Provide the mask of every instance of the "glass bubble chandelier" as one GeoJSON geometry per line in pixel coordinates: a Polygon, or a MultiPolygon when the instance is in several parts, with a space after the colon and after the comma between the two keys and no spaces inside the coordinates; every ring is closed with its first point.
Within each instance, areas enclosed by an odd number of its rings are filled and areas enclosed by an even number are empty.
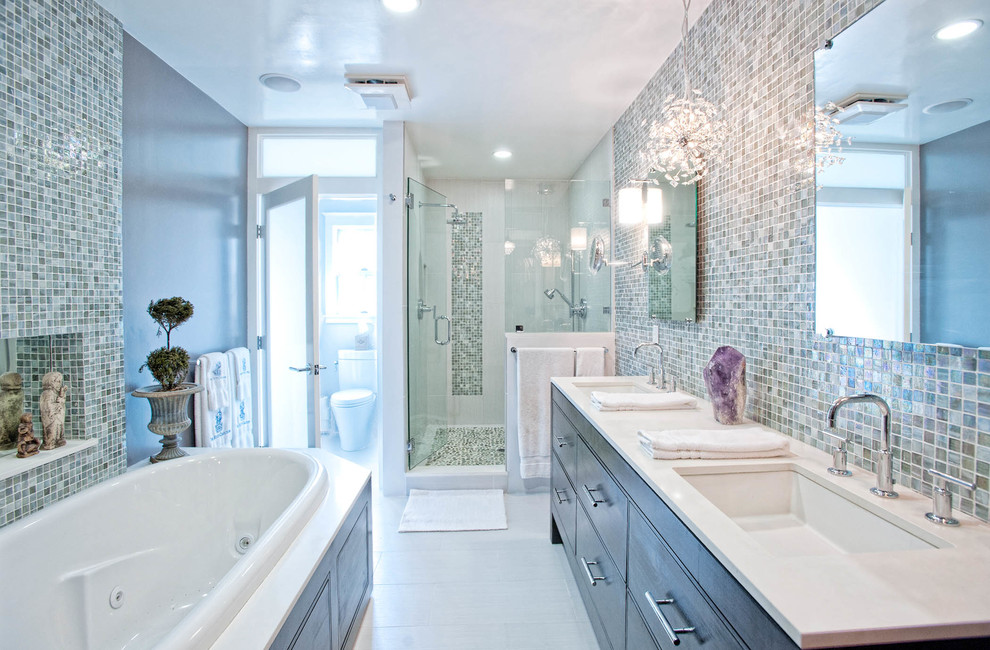
{"type": "Polygon", "coordinates": [[[532,250],[532,254],[539,262],[541,266],[545,268],[554,267],[559,267],[561,259],[561,246],[559,241],[549,236],[543,236],[537,240],[532,250]]]}
{"type": "Polygon", "coordinates": [[[842,134],[838,127],[839,122],[835,116],[840,109],[831,101],[822,106],[815,106],[809,119],[798,121],[788,121],[789,125],[782,135],[785,145],[793,151],[793,168],[798,177],[796,185],[815,184],[817,178],[828,168],[843,163],[845,159],[842,155],[843,146],[851,144],[851,138],[842,134]]]}
{"type": "Polygon", "coordinates": [[[682,64],[684,76],[684,96],[669,95],[662,105],[659,120],[653,122],[650,128],[648,151],[646,155],[656,171],[660,172],[672,186],[695,183],[706,175],[712,165],[723,157],[728,128],[719,108],[691,86],[687,64],[688,34],[689,30],[688,15],[691,0],[683,0],[684,16],[682,26],[682,64]]]}

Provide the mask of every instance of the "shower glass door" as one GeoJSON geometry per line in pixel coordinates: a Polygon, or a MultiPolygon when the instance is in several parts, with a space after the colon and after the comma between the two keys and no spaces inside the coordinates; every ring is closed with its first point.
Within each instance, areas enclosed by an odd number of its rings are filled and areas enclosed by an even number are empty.
{"type": "Polygon", "coordinates": [[[447,254],[446,209],[419,204],[447,204],[446,197],[412,179],[408,179],[407,196],[408,248],[407,254],[408,354],[407,384],[408,388],[408,468],[412,469],[422,463],[430,456],[437,436],[447,426],[448,366],[448,352],[450,336],[447,254]]]}

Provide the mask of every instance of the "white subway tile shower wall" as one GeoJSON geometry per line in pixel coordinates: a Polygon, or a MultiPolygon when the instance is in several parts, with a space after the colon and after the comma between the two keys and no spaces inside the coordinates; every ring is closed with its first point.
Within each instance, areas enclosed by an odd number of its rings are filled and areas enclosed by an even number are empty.
{"type": "MultiPolygon", "coordinates": [[[[898,484],[930,495],[930,479],[922,469],[934,467],[978,484],[976,492],[955,497],[958,509],[987,521],[990,471],[990,353],[985,351],[847,338],[824,340],[814,333],[815,191],[812,183],[801,184],[793,162],[801,157],[780,140],[780,126],[809,118],[813,101],[814,51],[877,4],[879,0],[715,0],[692,29],[689,65],[693,84],[724,109],[731,126],[727,157],[700,185],[698,236],[698,324],[659,322],[667,368],[691,394],[706,395],[701,371],[718,345],[733,345],[748,357],[749,417],[825,450],[832,446],[822,432],[828,405],[839,395],[865,390],[882,394],[893,408],[894,475],[898,484]]],[[[615,189],[646,173],[650,165],[639,154],[647,142],[649,127],[667,94],[683,92],[679,49],[673,53],[615,126],[615,189]]],[[[618,374],[646,374],[648,360],[633,358],[633,346],[652,337],[646,277],[641,271],[627,270],[615,273],[618,374]]],[[[851,463],[875,472],[879,419],[874,411],[848,409],[838,425],[854,435],[851,463]]],[[[614,259],[633,259],[644,237],[640,227],[616,226],[614,259]]]]}
{"type": "Polygon", "coordinates": [[[0,55],[6,73],[0,86],[0,139],[4,148],[0,204],[0,335],[6,338],[71,334],[72,354],[81,356],[81,373],[73,377],[68,414],[80,413],[83,428],[72,435],[99,439],[97,446],[0,482],[0,525],[6,524],[124,470],[121,278],[121,185],[120,181],[122,32],[119,22],[92,0],[25,0],[0,3],[4,32],[0,55]],[[57,145],[70,136],[84,136],[99,145],[95,152],[101,167],[90,165],[83,174],[64,171],[46,161],[42,146],[47,140],[57,145]]]}

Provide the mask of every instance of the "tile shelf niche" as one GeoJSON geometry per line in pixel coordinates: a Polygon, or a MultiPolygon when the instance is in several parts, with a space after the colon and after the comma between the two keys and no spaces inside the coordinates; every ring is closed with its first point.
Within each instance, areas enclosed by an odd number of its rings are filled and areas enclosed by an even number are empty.
{"type": "Polygon", "coordinates": [[[43,450],[31,457],[22,459],[16,457],[16,449],[0,451],[0,481],[26,472],[30,470],[62,458],[76,454],[97,445],[97,439],[93,438],[84,440],[74,439],[67,440],[65,445],[56,449],[47,451],[43,450]]]}

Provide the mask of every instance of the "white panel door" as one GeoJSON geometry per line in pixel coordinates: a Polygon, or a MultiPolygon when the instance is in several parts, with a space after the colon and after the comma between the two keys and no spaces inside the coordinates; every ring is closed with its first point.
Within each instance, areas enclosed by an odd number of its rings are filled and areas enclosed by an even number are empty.
{"type": "Polygon", "coordinates": [[[321,366],[319,355],[319,262],[318,177],[310,176],[263,195],[262,209],[265,324],[263,336],[265,355],[265,417],[268,446],[286,448],[320,447],[319,403],[321,366]]]}

